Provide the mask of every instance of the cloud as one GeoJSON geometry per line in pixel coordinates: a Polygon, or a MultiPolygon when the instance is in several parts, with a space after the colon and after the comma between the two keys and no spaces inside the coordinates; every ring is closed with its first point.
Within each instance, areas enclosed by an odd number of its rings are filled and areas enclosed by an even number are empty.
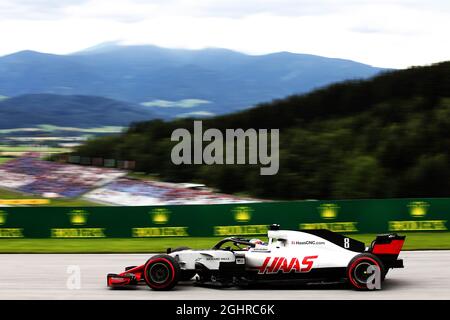
{"type": "Polygon", "coordinates": [[[380,7],[394,5],[409,8],[413,7],[419,10],[434,11],[450,10],[450,2],[446,0],[432,0],[428,1],[418,0],[298,0],[169,0],[29,0],[0,0],[0,15],[1,19],[15,18],[31,19],[35,17],[44,17],[59,19],[64,17],[81,18],[110,18],[128,21],[136,21],[160,15],[180,15],[194,17],[220,17],[237,19],[257,14],[267,14],[279,16],[303,16],[337,14],[344,12],[350,12],[356,9],[375,5],[380,7]]]}
{"type": "Polygon", "coordinates": [[[142,102],[141,105],[144,106],[149,107],[170,108],[178,107],[181,108],[192,108],[200,106],[211,103],[210,101],[201,99],[183,99],[181,100],[176,101],[162,100],[154,100],[146,102],[142,102]]]}
{"type": "Polygon", "coordinates": [[[127,44],[153,44],[166,47],[188,48],[221,47],[253,54],[287,51],[350,59],[378,66],[400,68],[412,65],[425,64],[450,59],[450,43],[446,40],[450,26],[450,1],[435,0],[244,0],[65,0],[0,0],[0,55],[26,49],[56,53],[69,53],[107,41],[119,40],[127,44]]]}
{"type": "Polygon", "coordinates": [[[211,117],[215,115],[214,113],[207,111],[194,111],[196,112],[192,112],[180,114],[179,114],[175,117],[179,118],[202,118],[211,117]]]}
{"type": "Polygon", "coordinates": [[[59,19],[63,18],[64,9],[68,6],[73,5],[85,5],[89,0],[0,0],[0,20],[15,19],[34,19],[38,20],[53,19],[59,19]]]}

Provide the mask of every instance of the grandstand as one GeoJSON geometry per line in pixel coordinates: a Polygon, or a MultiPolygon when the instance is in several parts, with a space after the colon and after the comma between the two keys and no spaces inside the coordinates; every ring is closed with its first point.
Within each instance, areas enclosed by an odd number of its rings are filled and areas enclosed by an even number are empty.
{"type": "Polygon", "coordinates": [[[73,198],[82,197],[86,200],[93,202],[109,205],[135,206],[158,205],[235,203],[254,202],[252,200],[216,193],[199,184],[180,184],[148,181],[126,178],[127,172],[122,170],[97,167],[73,165],[39,160],[38,158],[29,156],[12,160],[0,165],[0,188],[16,191],[28,194],[38,195],[48,198],[73,198]]]}
{"type": "Polygon", "coordinates": [[[53,162],[44,161],[31,157],[24,157],[12,160],[0,166],[0,187],[11,189],[25,193],[40,195],[52,194],[55,197],[61,197],[72,198],[77,197],[93,189],[93,188],[102,186],[122,176],[126,175],[126,172],[112,169],[89,167],[85,167],[73,165],[61,164],[53,162]]]}
{"type": "Polygon", "coordinates": [[[253,202],[251,200],[238,198],[233,196],[220,194],[207,190],[199,190],[188,188],[182,185],[177,184],[148,181],[142,181],[125,178],[122,178],[109,184],[85,194],[84,198],[90,201],[127,206],[165,205],[186,204],[205,204],[228,203],[253,202]]]}

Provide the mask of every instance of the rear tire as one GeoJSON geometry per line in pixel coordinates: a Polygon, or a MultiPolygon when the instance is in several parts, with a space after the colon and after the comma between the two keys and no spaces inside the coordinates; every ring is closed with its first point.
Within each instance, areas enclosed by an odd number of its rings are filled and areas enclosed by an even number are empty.
{"type": "Polygon", "coordinates": [[[368,271],[368,267],[373,267],[378,268],[380,279],[380,286],[383,280],[386,273],[383,264],[379,258],[372,254],[364,253],[356,256],[352,259],[348,265],[346,274],[348,279],[348,282],[353,289],[360,290],[380,289],[380,287],[376,288],[369,288],[372,284],[372,280],[373,272],[368,271]]]}
{"type": "Polygon", "coordinates": [[[147,285],[154,290],[170,290],[178,283],[181,273],[180,267],[178,263],[174,258],[169,255],[155,255],[147,261],[144,267],[144,279],[147,285]]]}

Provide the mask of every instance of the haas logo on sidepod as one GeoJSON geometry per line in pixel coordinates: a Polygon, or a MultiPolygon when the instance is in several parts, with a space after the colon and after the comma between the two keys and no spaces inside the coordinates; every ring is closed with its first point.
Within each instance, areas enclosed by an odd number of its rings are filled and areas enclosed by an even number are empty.
{"type": "Polygon", "coordinates": [[[304,257],[300,265],[300,262],[296,257],[288,259],[283,257],[267,257],[264,262],[263,265],[258,268],[258,273],[261,274],[267,273],[266,274],[278,273],[280,270],[284,273],[288,273],[294,270],[296,272],[308,272],[312,269],[314,261],[318,256],[308,256],[304,257]]]}

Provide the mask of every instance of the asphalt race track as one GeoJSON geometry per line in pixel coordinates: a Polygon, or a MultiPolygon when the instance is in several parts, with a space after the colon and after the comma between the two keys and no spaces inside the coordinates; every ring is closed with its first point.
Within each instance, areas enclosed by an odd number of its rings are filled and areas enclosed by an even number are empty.
{"type": "Polygon", "coordinates": [[[0,299],[165,299],[191,300],[232,299],[247,299],[251,300],[278,299],[282,300],[293,299],[306,299],[310,300],[329,299],[450,299],[450,251],[416,251],[401,253],[406,269],[395,269],[390,271],[381,291],[359,292],[337,286],[323,285],[306,286],[299,288],[255,289],[214,289],[195,287],[188,283],[179,284],[174,290],[166,292],[158,292],[150,290],[145,284],[134,289],[111,290],[106,287],[106,273],[120,273],[125,266],[143,264],[147,259],[149,255],[141,254],[0,254],[0,299]],[[79,266],[81,285],[80,289],[68,289],[67,285],[70,275],[68,271],[68,266],[79,266]]]}

